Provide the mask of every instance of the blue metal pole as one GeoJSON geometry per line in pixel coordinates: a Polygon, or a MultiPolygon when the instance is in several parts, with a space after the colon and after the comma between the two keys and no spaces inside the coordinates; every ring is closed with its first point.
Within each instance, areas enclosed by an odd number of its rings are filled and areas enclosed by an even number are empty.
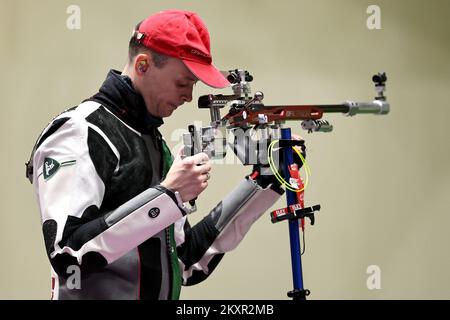
{"type": "MultiPolygon", "coordinates": [[[[304,290],[303,285],[302,268],[300,250],[299,223],[297,219],[289,221],[289,234],[290,240],[291,258],[292,270],[293,282],[294,290],[304,290]]],[[[293,163],[293,153],[292,148],[284,148],[284,160],[285,180],[289,181],[290,176],[288,166],[293,163]]],[[[292,205],[297,203],[296,193],[286,189],[286,197],[288,206],[292,205]]],[[[282,139],[291,140],[291,128],[284,128],[280,130],[282,139]]]]}

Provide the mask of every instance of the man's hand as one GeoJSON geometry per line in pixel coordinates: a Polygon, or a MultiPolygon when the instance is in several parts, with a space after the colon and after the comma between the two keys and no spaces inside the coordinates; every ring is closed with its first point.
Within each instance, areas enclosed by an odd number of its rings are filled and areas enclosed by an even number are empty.
{"type": "Polygon", "coordinates": [[[208,185],[207,181],[210,177],[211,164],[210,164],[208,155],[205,153],[200,153],[183,159],[181,158],[182,150],[180,150],[164,180],[161,184],[162,186],[171,190],[174,192],[178,191],[184,203],[197,197],[200,193],[204,191],[208,185]]]}

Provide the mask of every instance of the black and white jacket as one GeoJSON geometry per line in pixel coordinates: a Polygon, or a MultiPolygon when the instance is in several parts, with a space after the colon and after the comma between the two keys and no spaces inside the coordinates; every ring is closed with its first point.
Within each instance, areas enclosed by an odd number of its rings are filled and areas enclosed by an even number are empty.
{"type": "Polygon", "coordinates": [[[214,208],[201,222],[191,227],[179,202],[173,193],[159,185],[168,168],[163,156],[169,152],[157,128],[164,122],[147,114],[143,98],[133,89],[130,79],[112,69],[97,94],[77,106],[62,113],[47,126],[36,143],[28,170],[29,176],[34,185],[40,212],[46,250],[52,267],[52,299],[178,299],[181,285],[193,285],[207,278],[215,268],[225,253],[236,247],[252,225],[279,197],[282,191],[270,188],[263,189],[252,180],[245,179],[214,208]],[[73,275],[79,275],[79,283],[74,282],[73,275]]]}

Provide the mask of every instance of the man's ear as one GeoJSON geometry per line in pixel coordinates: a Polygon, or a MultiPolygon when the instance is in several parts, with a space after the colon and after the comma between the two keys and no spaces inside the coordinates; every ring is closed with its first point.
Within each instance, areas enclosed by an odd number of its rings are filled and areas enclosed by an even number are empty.
{"type": "Polygon", "coordinates": [[[136,57],[135,61],[135,65],[134,65],[136,73],[141,75],[145,73],[148,69],[150,66],[151,61],[151,57],[149,55],[145,54],[138,54],[136,57]]]}

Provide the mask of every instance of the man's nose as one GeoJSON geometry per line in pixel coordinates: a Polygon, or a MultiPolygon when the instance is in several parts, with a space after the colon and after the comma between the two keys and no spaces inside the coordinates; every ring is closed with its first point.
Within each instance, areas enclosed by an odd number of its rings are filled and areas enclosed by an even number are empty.
{"type": "Polygon", "coordinates": [[[183,95],[183,97],[182,98],[184,102],[191,102],[192,100],[192,90],[191,90],[187,92],[183,95]]]}

